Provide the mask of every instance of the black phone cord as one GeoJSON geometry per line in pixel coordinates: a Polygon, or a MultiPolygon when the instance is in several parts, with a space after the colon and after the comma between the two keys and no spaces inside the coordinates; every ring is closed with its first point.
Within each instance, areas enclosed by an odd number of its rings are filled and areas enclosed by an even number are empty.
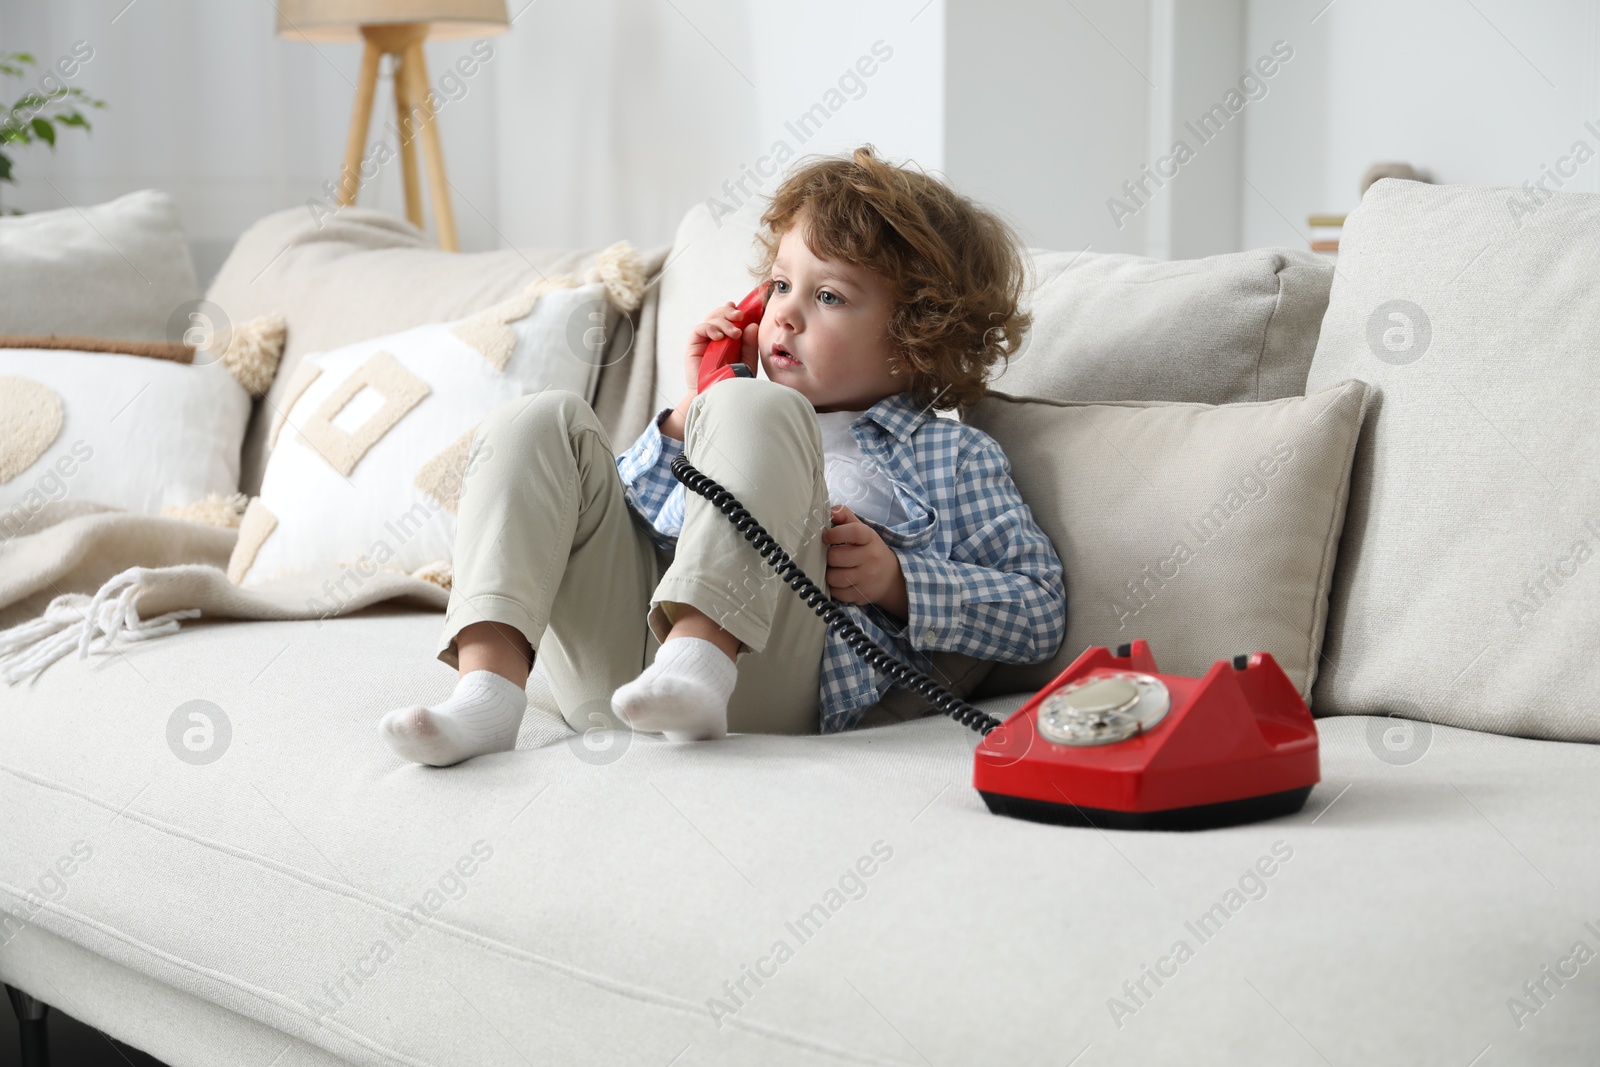
{"type": "Polygon", "coordinates": [[[682,452],[671,460],[671,470],[676,479],[721,510],[764,559],[835,632],[842,634],[851,649],[873,666],[889,675],[893,683],[924,696],[936,709],[984,736],[1000,725],[1001,721],[955,696],[937,682],[885,652],[827,594],[816,586],[772,537],[724,487],[694,467],[682,452]]]}

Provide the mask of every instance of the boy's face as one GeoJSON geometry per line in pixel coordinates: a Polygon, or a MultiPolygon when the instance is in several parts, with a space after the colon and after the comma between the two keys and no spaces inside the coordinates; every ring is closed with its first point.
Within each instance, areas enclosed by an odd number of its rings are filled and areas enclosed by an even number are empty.
{"type": "Polygon", "coordinates": [[[758,331],[759,356],[767,378],[803,393],[818,411],[863,410],[887,396],[904,390],[907,378],[890,374],[889,360],[895,349],[886,329],[895,304],[888,280],[867,269],[840,261],[819,259],[807,245],[801,233],[803,222],[799,221],[782,235],[772,273],[773,284],[758,331]]]}

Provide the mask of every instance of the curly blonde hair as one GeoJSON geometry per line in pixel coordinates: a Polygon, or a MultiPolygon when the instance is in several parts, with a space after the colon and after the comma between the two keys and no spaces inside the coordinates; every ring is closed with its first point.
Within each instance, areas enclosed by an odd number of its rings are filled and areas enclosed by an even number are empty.
{"type": "Polygon", "coordinates": [[[824,157],[796,168],[777,189],[764,213],[756,240],[763,254],[752,275],[769,282],[781,235],[798,224],[809,249],[820,258],[841,260],[870,270],[890,281],[896,304],[887,328],[896,350],[890,365],[908,378],[907,390],[919,404],[964,415],[985,395],[992,366],[1016,353],[1032,320],[1019,306],[1027,274],[1022,247],[1013,229],[996,214],[926,174],[885,163],[868,143],[854,150],[852,158],[824,157]]]}

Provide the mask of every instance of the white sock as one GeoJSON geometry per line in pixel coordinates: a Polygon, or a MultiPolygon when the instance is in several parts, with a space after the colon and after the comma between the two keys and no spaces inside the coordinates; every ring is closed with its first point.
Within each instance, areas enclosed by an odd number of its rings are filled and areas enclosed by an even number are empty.
{"type": "Polygon", "coordinates": [[[710,640],[693,637],[677,637],[662,643],[652,664],[636,679],[618,688],[612,696],[612,708],[617,717],[636,730],[662,733],[670,741],[720,739],[727,735],[727,706],[737,680],[737,664],[710,640]]]}
{"type": "Polygon", "coordinates": [[[474,670],[460,677],[451,696],[432,707],[417,705],[392,709],[379,720],[379,732],[392,751],[408,761],[435,766],[447,766],[478,755],[513,749],[527,705],[526,691],[509,679],[488,670],[474,670]]]}

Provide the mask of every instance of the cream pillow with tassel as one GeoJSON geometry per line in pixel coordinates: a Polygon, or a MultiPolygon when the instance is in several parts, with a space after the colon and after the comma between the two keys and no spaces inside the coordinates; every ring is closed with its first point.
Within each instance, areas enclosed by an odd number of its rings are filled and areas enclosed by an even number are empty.
{"type": "Polygon", "coordinates": [[[271,422],[261,494],[249,501],[228,571],[231,580],[247,588],[308,570],[347,569],[356,583],[380,569],[413,574],[426,568],[431,580],[446,582],[455,538],[457,498],[474,432],[490,409],[528,393],[560,388],[593,400],[607,337],[618,318],[641,303],[644,282],[641,257],[624,241],[605,249],[583,279],[562,275],[536,280],[521,293],[460,321],[432,324],[306,356],[298,364],[271,422]]]}

